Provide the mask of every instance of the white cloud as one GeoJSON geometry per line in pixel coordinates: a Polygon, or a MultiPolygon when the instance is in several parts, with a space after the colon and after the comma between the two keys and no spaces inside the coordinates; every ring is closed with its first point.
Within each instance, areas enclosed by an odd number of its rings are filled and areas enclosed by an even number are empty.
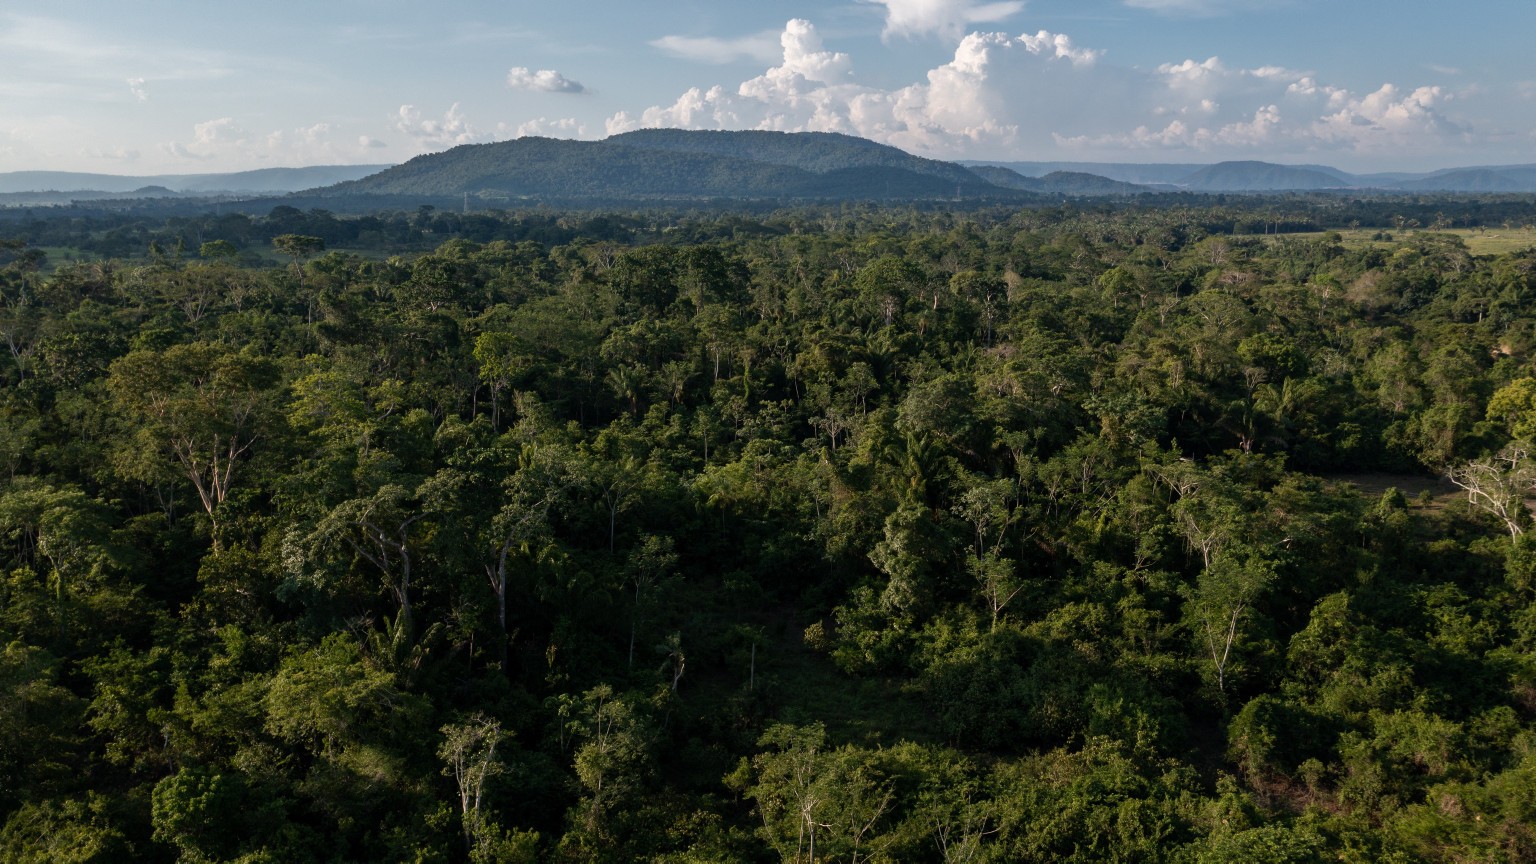
{"type": "MultiPolygon", "coordinates": [[[[225,117],[194,124],[190,141],[171,141],[160,146],[161,151],[176,160],[201,161],[215,160],[224,165],[286,165],[341,164],[355,161],[386,145],[367,135],[338,139],[339,130],[330,123],[322,122],[294,128],[274,130],[261,134],[251,134],[233,118],[225,117]]],[[[137,158],[136,153],[126,157],[114,157],[109,153],[89,153],[93,159],[137,158]]]]}
{"type": "Polygon", "coordinates": [[[567,139],[588,137],[587,127],[574,118],[552,118],[541,117],[520,124],[509,131],[505,125],[498,126],[498,137],[508,137],[512,138],[535,137],[560,138],[567,139]]]}
{"type": "Polygon", "coordinates": [[[778,57],[778,34],[772,31],[733,39],[710,37],[689,37],[677,35],[669,35],[650,41],[650,45],[666,53],[685,59],[714,64],[725,64],[742,60],[754,60],[762,62],[771,62],[778,57]]]}
{"type": "Polygon", "coordinates": [[[567,77],[555,70],[541,70],[533,71],[526,67],[513,67],[507,74],[507,84],[511,89],[530,91],[577,94],[586,92],[585,86],[578,82],[567,77]]]}
{"type": "Polygon", "coordinates": [[[606,124],[609,135],[641,127],[728,128],[750,127],[789,130],[850,131],[844,118],[834,115],[838,107],[864,90],[847,82],[853,69],[849,55],[825,50],[815,26],[802,19],[789,20],[780,38],[782,63],[743,83],[732,93],[719,86],[689,89],[671,106],[654,106],[645,110],[637,121],[624,111],[612,116],[606,124]]]}
{"type": "Polygon", "coordinates": [[[899,36],[908,38],[935,35],[950,39],[959,39],[970,24],[1001,22],[1023,10],[1025,3],[1020,0],[1005,0],[1001,2],[978,3],[973,0],[868,0],[885,8],[885,22],[883,37],[888,38],[899,36]]]}
{"type": "MultiPolygon", "coordinates": [[[[1057,143],[1065,148],[1098,152],[1149,149],[1183,149],[1221,155],[1277,156],[1284,154],[1300,155],[1325,150],[1367,154],[1379,154],[1464,140],[1469,130],[1447,118],[1439,108],[1452,98],[1440,87],[1422,87],[1406,93],[1390,83],[1363,97],[1342,88],[1319,84],[1312,76],[1304,76],[1291,81],[1275,80],[1267,82],[1276,101],[1261,105],[1246,116],[1196,123],[1176,118],[1160,128],[1147,124],[1124,133],[1070,136],[1057,133],[1057,143]]],[[[1220,69],[1214,58],[1205,64],[1183,64],[1158,70],[1184,83],[1207,75],[1193,72],[1195,68],[1220,69]]],[[[1246,73],[1252,80],[1259,77],[1239,70],[1223,70],[1230,81],[1240,82],[1246,73]]],[[[1251,97],[1252,87],[1232,89],[1251,97]]],[[[1202,113],[1221,115],[1219,109],[1202,113]]],[[[1197,113],[1186,108],[1177,113],[1197,113]]]]}
{"type": "Polygon", "coordinates": [[[287,132],[280,130],[269,133],[266,138],[267,149],[271,152],[281,152],[285,150],[299,150],[306,151],[323,150],[329,147],[332,128],[329,123],[318,123],[308,127],[303,127],[287,132]]]}
{"type": "Polygon", "coordinates": [[[80,156],[90,159],[118,162],[131,163],[137,161],[141,155],[138,150],[124,147],[117,147],[112,149],[82,148],[78,151],[80,156]]]}
{"type": "Polygon", "coordinates": [[[1390,83],[1363,97],[1344,96],[1340,109],[1316,120],[1309,130],[1317,140],[1351,147],[1358,150],[1376,151],[1411,145],[1424,139],[1440,139],[1464,136],[1468,130],[1450,120],[1439,110],[1439,106],[1453,98],[1438,86],[1420,87],[1406,94],[1390,83]]]}
{"type": "Polygon", "coordinates": [[[752,128],[788,131],[831,131],[858,135],[933,155],[958,155],[975,145],[1002,145],[1015,141],[1026,121],[1060,112],[1065,106],[1091,104],[1092,98],[1115,94],[1119,86],[1093,71],[1099,52],[1082,49],[1065,36],[1044,31],[1015,38],[1000,33],[968,35],[961,40],[951,61],[928,72],[927,81],[888,91],[855,83],[852,60],[847,54],[827,50],[816,28],[804,19],[788,21],[781,37],[781,63],[732,89],[722,86],[691,88],[670,105],[649,107],[637,116],[621,111],[606,122],[609,135],[641,127],[752,128]]]}
{"type": "Polygon", "coordinates": [[[193,147],[201,149],[224,144],[243,142],[245,134],[233,118],[223,117],[194,125],[193,147]]]}
{"type": "Polygon", "coordinates": [[[441,120],[424,119],[416,107],[408,104],[400,106],[394,118],[395,128],[411,137],[419,150],[433,151],[474,142],[481,139],[481,134],[469,123],[460,110],[459,103],[455,102],[450,107],[441,120]]]}
{"type": "Polygon", "coordinates": [[[234,155],[235,151],[244,149],[247,144],[245,134],[233,118],[226,117],[194,124],[192,138],[190,142],[170,142],[162,146],[165,151],[177,159],[192,160],[207,160],[217,157],[234,155]]]}
{"type": "Polygon", "coordinates": [[[126,82],[132,94],[141,102],[149,101],[149,94],[146,79],[142,77],[128,78],[126,82]]]}
{"type": "Polygon", "coordinates": [[[1079,48],[1074,46],[1070,38],[1064,34],[1053,34],[1042,29],[1033,36],[1025,34],[1018,37],[1018,41],[1031,53],[1048,57],[1068,60],[1077,65],[1088,65],[1093,63],[1102,55],[1101,51],[1079,48]]]}
{"type": "Polygon", "coordinates": [[[1466,142],[1469,132],[1444,112],[1454,96],[1438,86],[1407,89],[1389,85],[1363,95],[1285,66],[1233,67],[1216,57],[1167,63],[1147,71],[1105,64],[1102,52],[1076,45],[1067,35],[1042,31],[1032,34],[972,33],[959,40],[951,60],[928,71],[922,80],[890,90],[859,83],[851,56],[827,49],[814,25],[796,18],[781,33],[779,63],[739,85],[693,86],[671,103],[611,116],[606,125],[609,135],[641,127],[730,128],[845,132],[937,157],[1115,159],[1148,149],[1186,150],[1221,158],[1282,158],[1326,151],[1366,154],[1411,150],[1422,152],[1466,142]]]}

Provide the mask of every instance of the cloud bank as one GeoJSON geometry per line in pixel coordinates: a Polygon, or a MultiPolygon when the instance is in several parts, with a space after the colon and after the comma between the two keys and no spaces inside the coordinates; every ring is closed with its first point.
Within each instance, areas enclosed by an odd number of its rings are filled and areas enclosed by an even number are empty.
{"type": "MultiPolygon", "coordinates": [[[[232,117],[223,117],[194,124],[190,140],[169,142],[161,145],[161,151],[177,160],[200,162],[219,160],[251,164],[288,165],[345,163],[365,156],[369,151],[384,147],[384,143],[366,135],[347,141],[340,140],[344,137],[332,124],[323,122],[301,127],[258,133],[250,132],[232,117]]],[[[112,157],[108,154],[92,153],[93,158],[137,159],[138,153],[130,151],[127,155],[112,157]]]]}
{"type": "MultiPolygon", "coordinates": [[[[1406,87],[1388,83],[1364,93],[1320,81],[1315,73],[1274,66],[1237,69],[1217,58],[1176,60],[1149,70],[1115,66],[1100,51],[1080,46],[1065,34],[1042,31],[1014,36],[997,32],[971,32],[958,39],[952,58],[905,87],[879,88],[858,83],[852,56],[828,48],[812,22],[794,18],[780,34],[777,64],[738,84],[691,87],[670,103],[612,115],[605,124],[609,135],[644,127],[844,132],[936,157],[1017,158],[1145,159],[1149,150],[1194,151],[1211,158],[1275,158],[1323,153],[1389,154],[1412,143],[1419,149],[1466,144],[1472,131],[1449,114],[1456,94],[1439,86],[1406,87]]],[[[887,11],[887,34],[946,34],[976,17],[1012,15],[1006,4],[979,4],[962,0],[879,0],[887,11]]]]}

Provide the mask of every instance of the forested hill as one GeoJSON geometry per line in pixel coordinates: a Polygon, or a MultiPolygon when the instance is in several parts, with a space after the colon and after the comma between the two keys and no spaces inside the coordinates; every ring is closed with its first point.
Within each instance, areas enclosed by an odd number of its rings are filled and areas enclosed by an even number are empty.
{"type": "Polygon", "coordinates": [[[1254,161],[1221,162],[1199,170],[1184,179],[1183,186],[1198,191],[1252,191],[1334,189],[1351,186],[1350,180],[1329,171],[1298,166],[1280,165],[1254,161]]]}
{"type": "Polygon", "coordinates": [[[1028,177],[1006,167],[980,165],[970,168],[974,173],[999,186],[1055,196],[1068,196],[1091,197],[1134,195],[1151,191],[1148,187],[1081,172],[1063,171],[1051,172],[1041,177],[1028,177]]]}
{"type": "Polygon", "coordinates": [[[913,156],[897,149],[858,138],[831,133],[719,132],[643,130],[594,142],[535,138],[457,147],[441,153],[425,155],[375,175],[309,193],[329,197],[400,195],[439,196],[471,195],[486,198],[545,197],[569,200],[753,198],[842,200],[968,198],[1027,199],[1029,194],[993,185],[962,166],[913,156]]]}
{"type": "Polygon", "coordinates": [[[853,168],[874,167],[894,168],[947,181],[951,184],[975,185],[979,178],[975,173],[958,164],[919,157],[888,145],[849,135],[821,132],[791,133],[767,131],[696,131],[673,129],[645,129],[622,134],[609,139],[612,143],[652,150],[711,154],[798,168],[816,173],[825,173],[853,168]]]}

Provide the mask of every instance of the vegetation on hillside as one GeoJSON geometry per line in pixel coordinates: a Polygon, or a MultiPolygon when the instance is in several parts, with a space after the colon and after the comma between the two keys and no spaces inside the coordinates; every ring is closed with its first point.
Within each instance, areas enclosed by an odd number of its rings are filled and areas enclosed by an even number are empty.
{"type": "Polygon", "coordinates": [[[419,157],[366,178],[315,191],[323,197],[343,198],[364,195],[425,195],[546,196],[564,199],[663,198],[694,200],[713,198],[855,200],[976,197],[1017,200],[1027,196],[993,185],[960,165],[915,157],[898,149],[850,136],[827,133],[786,133],[759,131],[711,132],[672,130],[643,130],[598,141],[525,138],[488,144],[466,145],[419,157]]]}

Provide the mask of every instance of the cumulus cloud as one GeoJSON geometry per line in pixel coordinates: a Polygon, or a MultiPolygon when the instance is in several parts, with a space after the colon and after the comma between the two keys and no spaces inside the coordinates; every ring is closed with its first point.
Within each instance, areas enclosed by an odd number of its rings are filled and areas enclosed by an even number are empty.
{"type": "Polygon", "coordinates": [[[394,118],[394,128],[414,139],[418,149],[437,150],[474,142],[481,139],[481,133],[471,125],[461,112],[459,103],[454,102],[441,119],[423,118],[419,110],[413,105],[401,105],[394,118]]]}
{"type": "Polygon", "coordinates": [[[194,125],[194,136],[193,145],[200,147],[207,147],[219,144],[242,141],[245,134],[243,130],[232,117],[225,117],[200,123],[194,125]]]}
{"type": "Polygon", "coordinates": [[[808,129],[848,131],[842,118],[823,113],[823,109],[833,110],[860,94],[862,88],[846,83],[853,69],[849,55],[825,50],[820,35],[812,24],[802,19],[789,20],[780,38],[781,64],[742,84],[732,93],[719,86],[707,89],[691,88],[670,106],[652,106],[637,119],[622,111],[610,118],[606,125],[609,135],[642,127],[725,128],[753,127],[786,130],[808,129]]]}
{"type": "Polygon", "coordinates": [[[556,70],[541,70],[533,71],[526,67],[512,67],[507,76],[507,84],[511,89],[530,91],[577,94],[587,92],[587,88],[579,82],[568,78],[556,70]]]}
{"type": "Polygon", "coordinates": [[[775,32],[769,31],[750,36],[731,39],[712,37],[690,37],[678,35],[669,35],[650,41],[650,45],[668,54],[685,59],[712,64],[725,64],[742,60],[753,60],[770,63],[778,57],[778,38],[775,32]]]}
{"type": "Polygon", "coordinates": [[[134,162],[138,160],[141,154],[138,150],[124,147],[118,147],[110,149],[90,148],[80,148],[78,152],[81,156],[91,159],[120,162],[134,162]]]}
{"type": "Polygon", "coordinates": [[[1053,34],[1042,29],[1033,36],[1026,34],[1019,36],[1017,41],[1030,53],[1056,59],[1066,59],[1077,65],[1090,65],[1102,55],[1102,51],[1080,48],[1074,45],[1069,37],[1063,34],[1053,34]]]}
{"type": "MultiPolygon", "coordinates": [[[[160,146],[162,151],[179,160],[216,161],[225,165],[278,164],[286,165],[344,163],[362,155],[368,150],[386,146],[366,135],[357,138],[355,146],[345,140],[338,140],[338,131],[332,124],[323,122],[294,128],[273,130],[263,134],[249,132],[230,116],[194,124],[190,140],[169,142],[160,146]]],[[[100,158],[109,158],[102,154],[91,154],[100,158]]]]}
{"type": "Polygon", "coordinates": [[[141,102],[148,101],[149,95],[146,79],[141,77],[128,78],[126,82],[132,94],[141,102]]]}
{"type": "Polygon", "coordinates": [[[358,137],[358,147],[365,150],[372,149],[381,149],[387,146],[385,142],[367,135],[363,135],[358,137]]]}
{"type": "Polygon", "coordinates": [[[510,129],[504,125],[498,127],[498,137],[521,138],[525,137],[572,138],[588,138],[588,128],[575,118],[553,118],[541,117],[520,124],[510,129]]]}
{"type": "Polygon", "coordinates": [[[1227,155],[1303,154],[1331,150],[1362,154],[1383,153],[1435,142],[1450,142],[1464,138],[1469,130],[1448,118],[1442,109],[1453,97],[1440,87],[1421,87],[1405,92],[1391,83],[1363,96],[1337,86],[1320,83],[1315,76],[1272,67],[1249,70],[1228,68],[1214,57],[1202,62],[1190,60],[1157,68],[1163,82],[1155,116],[1179,115],[1164,125],[1142,124],[1129,131],[1096,135],[1054,135],[1059,146],[1096,152],[1147,149],[1180,149],[1227,155]],[[1223,109],[1209,94],[1219,94],[1224,102],[1246,107],[1248,114],[1236,115],[1223,109]]]}
{"type": "Polygon", "coordinates": [[[265,141],[267,151],[271,153],[291,152],[310,153],[323,153],[329,150],[331,127],[329,123],[318,123],[311,126],[298,128],[293,130],[276,130],[267,135],[265,141]]]}
{"type": "Polygon", "coordinates": [[[164,151],[177,159],[192,160],[204,160],[230,153],[246,144],[246,133],[230,116],[194,124],[192,138],[187,142],[169,142],[161,146],[164,151]]]}
{"type": "Polygon", "coordinates": [[[958,155],[974,144],[1005,144],[1015,140],[1025,120],[1057,113],[1065,106],[1086,104],[1092,94],[1114,93],[1116,86],[1091,72],[1099,53],[1078,47],[1068,37],[1043,31],[1018,37],[997,33],[972,33],[961,40],[951,61],[928,72],[927,81],[892,90],[864,86],[853,79],[853,60],[845,53],[828,50],[814,25],[802,19],[788,21],[780,38],[780,63],[733,88],[721,86],[691,88],[670,105],[652,106],[636,116],[621,111],[607,121],[609,135],[641,127],[752,128],[788,131],[829,131],[853,134],[936,155],[958,155]]]}
{"type": "Polygon", "coordinates": [[[1324,115],[1312,124],[1309,131],[1320,141],[1344,145],[1359,150],[1379,150],[1406,145],[1426,137],[1444,138],[1464,135],[1469,130],[1449,120],[1439,108],[1453,97],[1438,86],[1420,87],[1406,93],[1390,83],[1369,94],[1359,97],[1343,94],[1337,111],[1324,115]]]}
{"type": "Polygon", "coordinates": [[[1021,0],[1006,0],[999,2],[978,3],[973,0],[868,0],[885,8],[884,37],[916,37],[934,35],[958,40],[970,24],[1000,22],[1022,11],[1025,5],[1021,0]]]}
{"type": "Polygon", "coordinates": [[[1175,61],[1144,70],[1106,64],[1104,52],[1078,45],[1068,35],[1046,31],[1017,35],[976,32],[961,37],[951,58],[906,87],[882,88],[859,83],[851,56],[828,48],[813,24],[795,18],[780,33],[778,63],[740,84],[690,87],[673,102],[611,116],[605,126],[609,135],[642,127],[844,132],[937,157],[1114,159],[1149,149],[1192,151],[1217,158],[1279,158],[1327,151],[1366,154],[1464,144],[1470,133],[1446,112],[1457,95],[1438,87],[1403,88],[1390,84],[1365,94],[1322,80],[1318,74],[1277,65],[1237,68],[1216,57],[1175,61]]]}

